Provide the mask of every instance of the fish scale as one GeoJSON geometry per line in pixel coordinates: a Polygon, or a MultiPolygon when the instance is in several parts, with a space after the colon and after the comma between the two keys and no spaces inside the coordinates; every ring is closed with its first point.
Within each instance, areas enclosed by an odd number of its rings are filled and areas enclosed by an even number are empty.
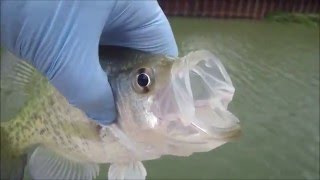
{"type": "MultiPolygon", "coordinates": [[[[9,122],[1,123],[1,133],[14,138],[11,138],[11,143],[17,150],[22,151],[33,144],[42,143],[55,147],[54,146],[60,147],[62,142],[69,142],[62,145],[64,145],[63,149],[83,152],[82,148],[86,149],[83,145],[79,146],[79,141],[76,142],[72,140],[72,136],[82,136],[83,138],[87,138],[85,133],[81,132],[77,125],[76,126],[77,121],[70,121],[71,118],[84,119],[84,120],[88,118],[79,110],[71,106],[62,95],[51,86],[48,82],[43,79],[41,83],[37,83],[41,90],[36,98],[30,97],[31,99],[18,114],[16,117],[9,122]],[[70,114],[71,110],[73,113],[70,114]]],[[[96,132],[96,138],[99,136],[96,132]]]]}

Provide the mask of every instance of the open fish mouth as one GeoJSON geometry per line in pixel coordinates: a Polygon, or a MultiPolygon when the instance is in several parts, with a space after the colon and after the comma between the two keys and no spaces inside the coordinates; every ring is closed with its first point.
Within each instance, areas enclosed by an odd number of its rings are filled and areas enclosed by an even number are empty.
{"type": "Polygon", "coordinates": [[[224,67],[217,57],[205,50],[201,50],[190,53],[186,56],[174,62],[171,71],[171,83],[155,96],[155,100],[151,108],[153,114],[159,118],[160,126],[170,141],[174,142],[176,145],[181,144],[203,144],[208,148],[216,148],[212,146],[217,146],[236,138],[240,136],[240,127],[238,118],[231,113],[227,108],[233,97],[235,90],[230,78],[224,67]]]}

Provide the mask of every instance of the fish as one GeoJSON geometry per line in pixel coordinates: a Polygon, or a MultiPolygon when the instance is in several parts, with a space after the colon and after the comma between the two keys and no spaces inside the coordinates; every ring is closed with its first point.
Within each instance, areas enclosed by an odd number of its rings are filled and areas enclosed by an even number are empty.
{"type": "Polygon", "coordinates": [[[113,92],[118,116],[115,122],[107,126],[101,127],[85,115],[82,111],[70,104],[62,94],[52,86],[48,80],[32,66],[9,52],[2,50],[1,59],[1,106],[1,114],[8,114],[1,117],[1,179],[23,179],[26,167],[32,179],[95,179],[99,174],[99,164],[110,164],[108,171],[108,179],[146,179],[147,173],[142,161],[159,159],[162,155],[189,156],[197,152],[208,152],[224,144],[238,139],[241,135],[241,128],[239,119],[228,110],[228,105],[232,100],[235,90],[231,80],[221,61],[208,50],[200,50],[191,52],[183,57],[172,57],[159,54],[154,54],[126,47],[100,45],[99,50],[100,64],[106,73],[113,92]]]}

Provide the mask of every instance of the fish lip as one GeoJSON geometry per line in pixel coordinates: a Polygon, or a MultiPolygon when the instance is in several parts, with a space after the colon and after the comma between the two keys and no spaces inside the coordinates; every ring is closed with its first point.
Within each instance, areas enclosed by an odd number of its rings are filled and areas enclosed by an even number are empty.
{"type": "MultiPolygon", "coordinates": [[[[179,116],[181,113],[178,108],[176,112],[170,112],[174,115],[169,118],[168,120],[166,116],[158,115],[154,114],[159,120],[159,122],[172,121],[178,122],[178,124],[186,126],[186,128],[191,127],[194,133],[186,134],[179,134],[176,136],[174,135],[171,136],[167,134],[166,138],[171,142],[178,142],[181,144],[206,144],[211,142],[222,141],[228,142],[238,140],[241,136],[241,129],[240,122],[234,122],[231,120],[226,119],[230,125],[226,128],[214,127],[215,122],[213,120],[211,125],[212,127],[202,127],[198,125],[193,121],[191,120],[188,124],[179,116]],[[193,139],[191,140],[187,138],[195,134],[200,134],[201,136],[197,139],[193,139]],[[185,135],[185,137],[176,137],[181,135],[185,135]]],[[[201,101],[193,103],[195,109],[201,108],[210,107],[210,103],[206,101],[201,101]]],[[[204,122],[205,120],[195,114],[198,122],[204,122]]],[[[214,110],[210,108],[211,111],[216,111],[214,110]]],[[[166,124],[163,125],[166,126],[166,124]]]]}
{"type": "Polygon", "coordinates": [[[216,137],[212,136],[202,136],[198,138],[194,139],[195,136],[193,135],[176,138],[177,137],[168,137],[168,145],[169,143],[167,154],[171,154],[177,156],[189,156],[195,153],[200,152],[208,152],[224,144],[238,140],[241,136],[242,130],[241,132],[240,126],[238,126],[227,136],[216,137]]]}
{"type": "Polygon", "coordinates": [[[182,142],[188,144],[195,144],[195,143],[199,144],[203,144],[207,143],[211,141],[227,141],[225,142],[235,141],[240,139],[242,135],[242,130],[239,122],[234,127],[227,130],[223,133],[221,133],[221,135],[208,134],[210,133],[205,132],[193,123],[190,124],[192,125],[197,132],[197,133],[188,135],[183,139],[170,136],[167,136],[167,138],[172,140],[182,142]],[[188,137],[195,135],[196,134],[202,134],[201,138],[197,139],[193,141],[188,140],[188,137]]]}

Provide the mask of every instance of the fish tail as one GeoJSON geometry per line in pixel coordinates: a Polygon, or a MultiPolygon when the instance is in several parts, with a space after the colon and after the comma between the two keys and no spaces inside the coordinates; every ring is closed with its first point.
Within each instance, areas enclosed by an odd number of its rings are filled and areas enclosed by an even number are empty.
{"type": "Polygon", "coordinates": [[[22,152],[24,151],[21,151],[16,148],[14,148],[14,142],[11,138],[10,134],[6,128],[5,123],[1,123],[1,127],[0,131],[1,141],[0,147],[1,147],[0,171],[1,178],[0,179],[7,179],[22,180],[24,176],[24,169],[27,162],[27,155],[22,152]]]}

